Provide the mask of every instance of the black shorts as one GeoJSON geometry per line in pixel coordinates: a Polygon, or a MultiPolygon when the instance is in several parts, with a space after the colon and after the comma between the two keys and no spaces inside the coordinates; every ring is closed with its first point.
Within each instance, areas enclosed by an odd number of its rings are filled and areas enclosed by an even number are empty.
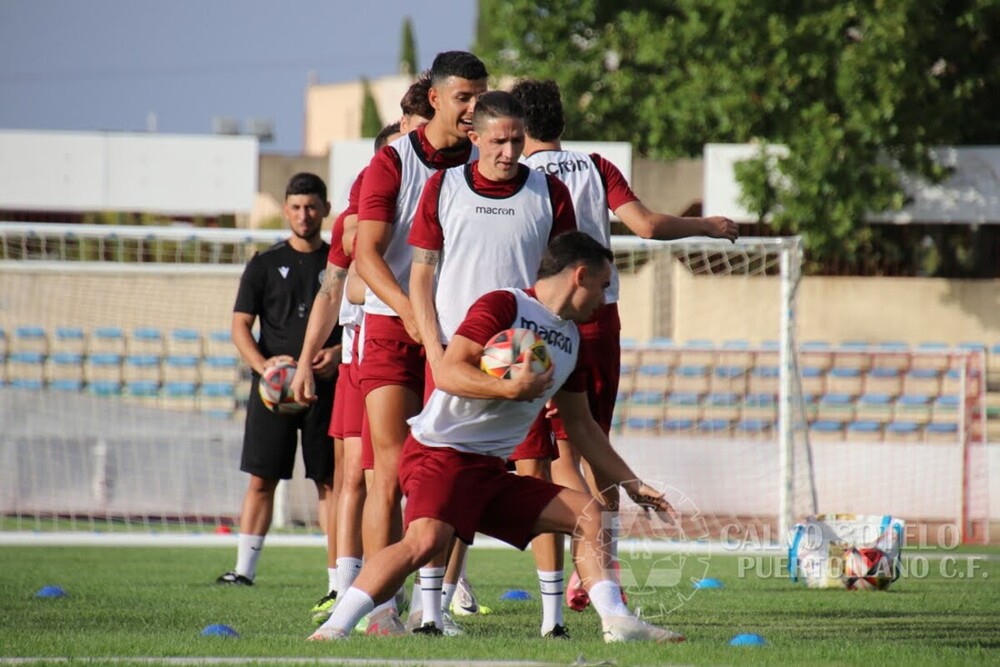
{"type": "Polygon", "coordinates": [[[291,479],[293,471],[299,430],[302,434],[302,449],[306,478],[318,481],[332,480],[334,466],[333,440],[328,433],[332,410],[335,382],[317,382],[316,389],[318,400],[303,413],[294,415],[282,415],[271,412],[262,404],[258,389],[259,377],[254,374],[248,401],[244,440],[240,470],[267,479],[291,479]]]}

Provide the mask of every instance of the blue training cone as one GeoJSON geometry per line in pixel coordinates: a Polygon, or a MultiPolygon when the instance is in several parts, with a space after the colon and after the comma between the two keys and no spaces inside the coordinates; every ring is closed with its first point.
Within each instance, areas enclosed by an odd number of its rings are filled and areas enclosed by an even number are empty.
{"type": "Polygon", "coordinates": [[[64,597],[68,594],[60,587],[55,585],[49,585],[43,587],[36,592],[36,597],[43,598],[59,598],[64,597]]]}
{"type": "Polygon", "coordinates": [[[201,633],[204,636],[212,636],[231,637],[238,638],[239,634],[230,626],[223,624],[211,624],[204,628],[201,633]]]}
{"type": "Polygon", "coordinates": [[[766,640],[760,635],[752,633],[745,633],[734,636],[729,643],[732,646],[763,646],[767,644],[766,640]]]}
{"type": "Polygon", "coordinates": [[[527,601],[532,599],[530,594],[528,591],[520,589],[511,589],[504,592],[501,596],[500,600],[511,601],[527,601]]]}
{"type": "Polygon", "coordinates": [[[693,587],[698,590],[709,589],[720,589],[724,588],[723,582],[716,578],[705,578],[693,582],[693,587]]]}

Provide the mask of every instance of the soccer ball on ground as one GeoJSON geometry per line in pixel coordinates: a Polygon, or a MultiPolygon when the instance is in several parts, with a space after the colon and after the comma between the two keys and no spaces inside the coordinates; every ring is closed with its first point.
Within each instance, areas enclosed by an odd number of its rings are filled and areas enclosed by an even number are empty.
{"type": "Polygon", "coordinates": [[[291,387],[295,372],[296,364],[292,362],[281,362],[265,370],[259,381],[259,395],[266,408],[274,413],[289,415],[300,413],[309,407],[295,401],[291,387]]]}
{"type": "Polygon", "coordinates": [[[520,328],[510,328],[495,334],[487,343],[482,354],[480,366],[483,371],[495,377],[509,379],[515,376],[519,369],[519,365],[530,359],[530,369],[536,373],[541,373],[548,369],[552,363],[545,341],[534,334],[531,330],[520,328]]]}
{"type": "Polygon", "coordinates": [[[849,548],[844,553],[843,560],[843,581],[846,588],[850,590],[886,590],[893,581],[893,570],[891,561],[885,552],[877,548],[849,548]]]}

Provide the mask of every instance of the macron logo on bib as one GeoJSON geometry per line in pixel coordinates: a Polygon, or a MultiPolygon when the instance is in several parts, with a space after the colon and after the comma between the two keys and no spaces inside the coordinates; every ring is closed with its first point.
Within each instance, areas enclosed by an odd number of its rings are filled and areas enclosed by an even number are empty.
{"type": "Polygon", "coordinates": [[[278,270],[283,279],[287,278],[290,269],[286,266],[281,266],[278,270]]]}
{"type": "Polygon", "coordinates": [[[548,346],[552,346],[571,354],[573,351],[572,339],[564,334],[553,329],[548,328],[522,316],[518,327],[530,330],[538,337],[544,340],[548,346]]]}
{"type": "Polygon", "coordinates": [[[509,216],[514,216],[516,213],[515,208],[490,206],[477,206],[475,208],[475,213],[480,214],[500,215],[509,216]]]}

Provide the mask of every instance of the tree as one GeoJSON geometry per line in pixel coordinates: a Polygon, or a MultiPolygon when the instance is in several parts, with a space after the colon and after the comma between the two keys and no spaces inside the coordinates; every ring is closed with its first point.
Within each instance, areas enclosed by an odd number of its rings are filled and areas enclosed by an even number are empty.
{"type": "Polygon", "coordinates": [[[377,137],[383,126],[376,101],[372,93],[369,81],[365,78],[362,79],[363,94],[361,128],[361,135],[364,137],[377,137]]]}
{"type": "Polygon", "coordinates": [[[1000,2],[996,0],[888,0],[795,2],[780,0],[481,0],[476,50],[496,74],[556,79],[563,91],[569,138],[630,141],[641,156],[670,157],[700,155],[705,142],[783,144],[790,149],[769,174],[763,157],[737,169],[748,206],[781,232],[802,233],[812,260],[855,259],[879,243],[880,227],[863,223],[868,212],[900,209],[906,201],[898,179],[899,168],[936,181],[946,173],[930,159],[929,149],[938,145],[1000,142],[1000,2]]]}
{"type": "Polygon", "coordinates": [[[419,70],[418,66],[417,51],[411,18],[408,16],[404,18],[402,29],[400,61],[400,73],[406,75],[415,76],[419,70]]]}

